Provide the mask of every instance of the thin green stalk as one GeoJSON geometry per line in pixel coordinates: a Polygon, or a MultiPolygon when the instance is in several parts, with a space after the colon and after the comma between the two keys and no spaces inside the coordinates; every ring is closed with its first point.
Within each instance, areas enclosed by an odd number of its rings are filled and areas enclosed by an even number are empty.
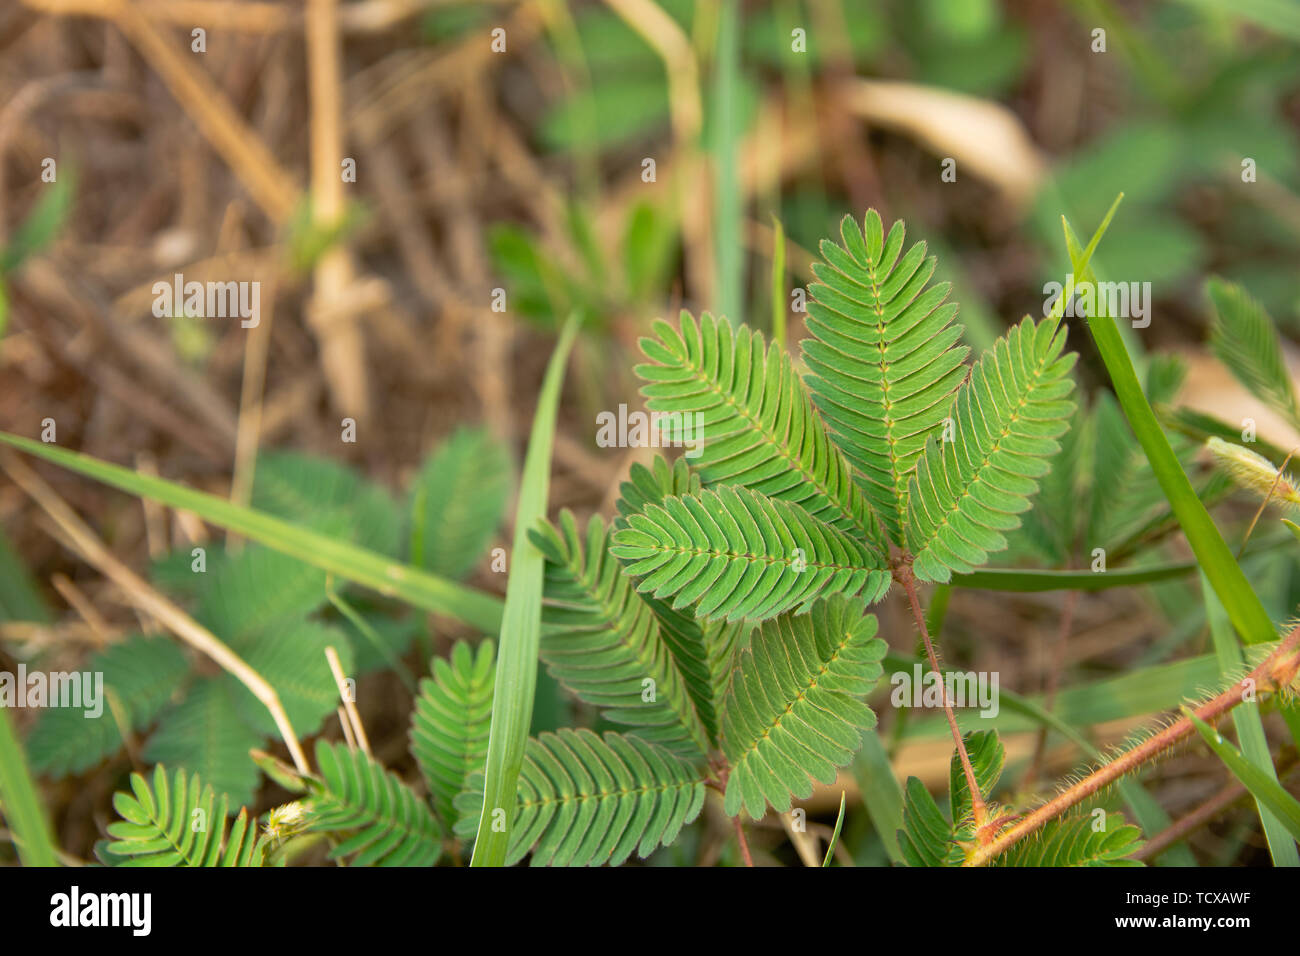
{"type": "MultiPolygon", "coordinates": [[[[1200,566],[1212,584],[1239,635],[1250,645],[1276,639],[1277,633],[1267,613],[1197,495],[1164,434],[1141,387],[1113,317],[1105,316],[1105,297],[1098,296],[1099,313],[1087,323],[1111,379],[1118,400],[1184,532],[1200,566]]],[[[1067,221],[1062,218],[1076,282],[1095,281],[1087,257],[1102,237],[1123,195],[1120,196],[1083,253],[1067,221]]]]}
{"type": "Polygon", "coordinates": [[[1261,807],[1261,814],[1265,806],[1278,822],[1278,826],[1288,835],[1294,851],[1296,841],[1300,841],[1300,802],[1283,788],[1279,782],[1265,773],[1244,756],[1207,723],[1199,719],[1187,706],[1182,711],[1192,722],[1199,734],[1239,781],[1249,790],[1261,807]]]}
{"type": "MultiPolygon", "coordinates": [[[[1262,775],[1277,783],[1277,774],[1269,751],[1258,703],[1245,703],[1231,713],[1244,758],[1262,775]]],[[[1202,573],[1202,591],[1213,644],[1222,674],[1226,679],[1239,672],[1243,663],[1242,651],[1232,632],[1222,605],[1202,573]]],[[[1300,866],[1300,857],[1294,840],[1283,823],[1255,794],[1256,805],[1274,865],[1291,867],[1300,866]]]]}
{"type": "Polygon", "coordinates": [[[1195,571],[1198,566],[1194,561],[1125,569],[1109,570],[1105,572],[1004,569],[983,569],[967,574],[953,576],[951,584],[955,587],[1026,593],[1037,593],[1061,590],[1093,592],[1121,587],[1129,587],[1183,577],[1195,571]]]}
{"type": "Polygon", "coordinates": [[[0,804],[12,830],[19,857],[25,866],[53,867],[57,865],[56,850],[23,752],[15,733],[7,710],[0,706],[0,804]]]}
{"type": "Polygon", "coordinates": [[[569,317],[548,366],[541,389],[525,461],[516,514],[505,605],[502,617],[484,787],[484,802],[470,866],[501,866],[505,862],[515,810],[517,780],[523,761],[533,710],[539,657],[544,555],[528,540],[528,534],[546,514],[557,411],[565,365],[579,326],[576,315],[569,317]]]}
{"type": "Polygon", "coordinates": [[[385,661],[412,694],[416,693],[416,682],[410,671],[388,644],[375,630],[335,588],[332,576],[326,576],[326,594],[330,602],[385,661]]]}
{"type": "Polygon", "coordinates": [[[785,291],[785,264],[786,252],[783,225],[778,217],[773,216],[773,242],[771,288],[772,326],[772,339],[784,350],[786,346],[786,325],[788,308],[785,291]]]}
{"type": "Polygon", "coordinates": [[[843,824],[846,807],[846,795],[842,790],[841,800],[836,823],[830,839],[828,842],[826,851],[822,865],[823,868],[829,867],[836,846],[839,839],[843,824]]]}
{"type": "Polygon", "coordinates": [[[292,524],[222,498],[58,447],[0,431],[0,444],[6,444],[133,495],[193,513],[206,521],[351,581],[424,609],[454,618],[491,634],[500,627],[502,607],[500,599],[357,546],[292,524]]]}
{"type": "Polygon", "coordinates": [[[863,734],[863,745],[854,762],[852,769],[872,824],[881,840],[889,859],[896,865],[906,865],[899,846],[897,834],[902,827],[904,799],[903,794],[877,730],[872,729],[863,734]]]}
{"type": "Polygon", "coordinates": [[[711,125],[711,163],[714,205],[713,209],[714,243],[717,278],[717,305],[721,314],[738,323],[742,317],[743,263],[742,205],[738,172],[738,114],[740,33],[736,0],[721,0],[718,17],[713,68],[713,91],[711,125]]]}

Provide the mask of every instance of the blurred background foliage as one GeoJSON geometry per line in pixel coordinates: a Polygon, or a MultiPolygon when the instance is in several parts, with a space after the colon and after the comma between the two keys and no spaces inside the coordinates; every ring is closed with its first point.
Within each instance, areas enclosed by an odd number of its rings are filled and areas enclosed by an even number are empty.
{"type": "MultiPolygon", "coordinates": [[[[874,207],[931,245],[977,353],[1024,314],[1043,314],[1046,282],[1064,278],[1061,214],[1088,236],[1120,191],[1127,198],[1093,264],[1102,278],[1152,283],[1152,325],[1128,335],[1153,401],[1190,404],[1232,423],[1260,408],[1207,358],[1209,274],[1240,282],[1277,321],[1289,363],[1300,321],[1300,6],[1285,0],[475,0],[355,0],[338,4],[338,82],[323,91],[309,74],[302,5],[201,0],[181,15],[163,4],[27,0],[0,9],[0,393],[0,429],[31,436],[54,417],[62,445],[162,473],[499,593],[488,550],[509,540],[510,484],[554,333],[576,311],[585,322],[561,409],[551,505],[608,514],[628,466],[651,452],[596,448],[594,413],[640,402],[631,368],[652,318],[708,309],[799,342],[798,298],[822,237],[837,235],[840,217],[874,207]],[[240,327],[182,315],[154,325],[148,289],[180,271],[191,277],[263,281],[264,356],[240,327]],[[342,132],[325,171],[353,158],[357,174],[330,215],[313,134],[333,111],[342,132]],[[212,13],[204,54],[190,55],[191,9],[212,13]],[[235,454],[240,433],[251,427],[256,466],[235,454]],[[339,443],[341,417],[358,422],[360,441],[339,443]],[[60,158],[56,184],[39,175],[47,156],[60,158]],[[775,235],[787,242],[773,283],[775,235]]],[[[51,472],[52,482],[122,557],[261,664],[306,726],[332,727],[331,683],[322,661],[307,673],[260,641],[289,626],[309,644],[340,643],[359,675],[392,693],[362,694],[363,714],[385,762],[404,770],[408,682],[468,629],[330,585],[314,569],[255,547],[212,545],[211,570],[200,585],[188,571],[197,524],[51,472]]],[[[1107,680],[1205,651],[1205,612],[1189,580],[1080,600],[1071,655],[1052,662],[1062,596],[953,594],[943,641],[952,661],[1001,671],[1003,686],[1037,692],[1059,666],[1074,680],[1107,680]]],[[[0,659],[74,663],[121,639],[139,643],[166,674],[181,667],[97,577],[50,539],[18,489],[0,486],[0,659]]],[[[206,771],[225,792],[250,800],[259,778],[239,753],[267,737],[266,716],[227,678],[195,668],[166,697],[141,693],[127,731],[142,734],[143,756],[206,771]],[[198,738],[221,714],[229,739],[198,738]]],[[[1081,415],[1081,458],[1059,474],[1098,473],[1096,483],[1058,482],[1043,495],[1122,548],[1164,515],[1117,407],[1101,389],[1081,415]]],[[[114,785],[141,751],[121,755],[118,728],[70,753],[57,721],[28,734],[38,769],[64,781],[51,791],[62,847],[84,855],[114,785]]],[[[1062,704],[1078,722],[1133,720],[1216,672],[1188,668],[1144,696],[1131,686],[1084,686],[1062,704]]],[[[949,759],[940,722],[920,717],[887,728],[897,773],[943,784],[949,759]]],[[[1175,760],[1155,770],[1162,805],[1189,808],[1220,783],[1214,763],[1175,760]]],[[[1296,562],[1253,555],[1249,570],[1271,612],[1290,613],[1300,592],[1296,562]]],[[[1072,566],[1051,511],[1038,511],[1006,560],[1072,566]]],[[[1249,822],[1236,821],[1216,835],[1206,858],[1227,863],[1259,853],[1249,822]]],[[[543,673],[534,730],[571,724],[576,715],[543,673]]],[[[864,815],[849,813],[844,841],[861,863],[884,861],[864,815]]],[[[691,834],[657,862],[713,859],[732,851],[691,834]]],[[[1073,330],[1085,395],[1106,379],[1086,335],[1073,330]]],[[[1287,449],[1300,441],[1291,424],[1260,415],[1262,439],[1287,449]]],[[[905,651],[911,626],[886,605],[881,632],[905,651]]],[[[1144,555],[1169,561],[1187,555],[1177,538],[1144,555]]],[[[1222,496],[1226,488],[1198,474],[1201,490],[1222,496]]],[[[1177,449],[1194,468],[1194,444],[1177,449]]]]}

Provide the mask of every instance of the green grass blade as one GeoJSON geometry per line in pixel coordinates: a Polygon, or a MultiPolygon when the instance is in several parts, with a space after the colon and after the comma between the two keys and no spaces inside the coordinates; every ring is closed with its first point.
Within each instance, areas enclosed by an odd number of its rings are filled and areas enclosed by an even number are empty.
{"type": "Polygon", "coordinates": [[[1093,592],[1121,587],[1130,587],[1183,577],[1195,571],[1198,566],[1195,562],[1180,562],[1098,572],[1007,569],[983,569],[967,574],[953,576],[950,583],[955,587],[1027,593],[1034,593],[1062,590],[1093,592]]]}
{"type": "Polygon", "coordinates": [[[46,187],[25,220],[14,232],[8,244],[0,248],[0,275],[16,270],[28,258],[39,253],[55,239],[66,222],[71,209],[75,192],[76,172],[65,165],[63,178],[46,187]]]}
{"type": "Polygon", "coordinates": [[[1180,0],[1185,5],[1202,11],[1209,17],[1226,17],[1253,24],[1261,29],[1300,43],[1300,8],[1286,0],[1180,0]]]}
{"type": "Polygon", "coordinates": [[[579,326],[576,315],[568,320],[548,366],[539,397],[523,471],[516,516],[505,607],[502,618],[484,786],[484,799],[471,866],[502,866],[505,862],[515,810],[517,780],[523,761],[532,715],[538,669],[543,583],[543,554],[528,540],[528,534],[545,517],[557,410],[565,364],[579,326]],[[504,826],[500,825],[496,810],[504,810],[504,826]]]}
{"type": "Polygon", "coordinates": [[[846,794],[842,790],[841,800],[836,823],[831,837],[827,845],[827,849],[823,860],[822,867],[826,869],[830,865],[841,831],[845,815],[846,803],[846,794]]]}
{"type": "MultiPolygon", "coordinates": [[[[1200,566],[1194,561],[1146,565],[1098,572],[1075,570],[1057,570],[985,568],[965,575],[953,575],[951,586],[975,589],[1029,593],[1070,590],[1091,592],[1156,583],[1189,575],[1197,571],[1200,566]]],[[[1250,550],[1251,555],[1267,553],[1272,550],[1295,545],[1288,535],[1278,535],[1259,540],[1250,550]]],[[[1300,539],[1300,525],[1292,532],[1300,539]]],[[[1283,518],[1284,525],[1292,524],[1283,518]]]]}
{"type": "Polygon", "coordinates": [[[863,746],[854,762],[852,769],[860,790],[872,824],[880,838],[890,860],[896,865],[906,865],[896,835],[903,825],[903,793],[877,730],[873,729],[863,734],[863,746]]]}
{"type": "Polygon", "coordinates": [[[738,128],[740,85],[739,65],[740,47],[740,27],[736,0],[723,0],[718,11],[713,80],[712,115],[710,119],[710,154],[714,201],[714,244],[717,279],[716,303],[720,313],[734,323],[739,323],[742,316],[744,238],[743,234],[741,184],[736,173],[739,167],[737,148],[742,131],[738,128]]]}
{"type": "Polygon", "coordinates": [[[773,215],[773,249],[771,283],[772,329],[772,341],[778,343],[782,348],[786,348],[786,324],[788,307],[785,290],[785,268],[786,252],[783,226],[779,218],[773,215]]]}
{"type": "Polygon", "coordinates": [[[1293,840],[1300,841],[1300,803],[1277,782],[1251,763],[1233,746],[1208,724],[1198,718],[1190,708],[1184,707],[1182,712],[1190,718],[1203,739],[1231,772],[1249,791],[1259,804],[1271,811],[1293,840]]]}
{"type": "Polygon", "coordinates": [[[348,543],[161,478],[142,474],[85,455],[0,431],[1,442],[130,494],[194,513],[206,521],[343,578],[437,614],[449,616],[491,634],[500,627],[502,605],[500,599],[348,543]]]}
{"type": "MultiPolygon", "coordinates": [[[[1139,382],[1114,318],[1104,315],[1104,297],[1099,297],[1101,308],[1087,323],[1110,377],[1119,402],[1185,534],[1199,564],[1213,586],[1236,629],[1246,643],[1255,644],[1276,639],[1276,632],[1270,619],[1188,479],[1159,424],[1139,382]]],[[[1081,252],[1069,223],[1062,219],[1076,282],[1095,281],[1086,257],[1097,245],[1119,202],[1119,198],[1085,251],[1081,252]]]]}
{"type": "MultiPolygon", "coordinates": [[[[1276,782],[1278,777],[1269,752],[1258,703],[1247,701],[1233,710],[1232,718],[1245,759],[1262,774],[1276,782]]],[[[1202,573],[1201,578],[1203,597],[1215,652],[1224,678],[1229,679],[1240,671],[1243,660],[1240,646],[1234,636],[1222,605],[1202,573]]],[[[1256,798],[1257,809],[1275,866],[1300,866],[1300,857],[1294,840],[1289,838],[1284,824],[1256,798]]]]}
{"type": "Polygon", "coordinates": [[[7,710],[0,706],[0,805],[12,831],[20,859],[27,866],[53,867],[57,865],[57,858],[50,831],[39,801],[36,788],[7,710]]]}

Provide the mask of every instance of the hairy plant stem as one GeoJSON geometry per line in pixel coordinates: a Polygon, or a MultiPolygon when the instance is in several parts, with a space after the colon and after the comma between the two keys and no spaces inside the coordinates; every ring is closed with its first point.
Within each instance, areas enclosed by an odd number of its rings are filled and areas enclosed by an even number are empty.
{"type": "Polygon", "coordinates": [[[971,796],[972,810],[976,830],[982,841],[985,837],[984,828],[987,818],[987,809],[947,693],[947,687],[920,603],[910,562],[905,561],[894,564],[893,577],[904,589],[917,626],[921,634],[931,668],[938,678],[943,692],[943,705],[971,796]]]}
{"type": "Polygon", "coordinates": [[[744,862],[746,867],[752,868],[755,866],[740,817],[739,812],[732,818],[738,842],[744,862]]]}
{"type": "MultiPolygon", "coordinates": [[[[720,756],[709,761],[713,776],[705,781],[706,786],[713,788],[721,795],[725,794],[731,769],[724,759],[720,756]]],[[[738,844],[746,867],[754,867],[754,863],[741,820],[741,815],[738,811],[732,820],[738,844]]]]}
{"type": "MultiPolygon", "coordinates": [[[[1141,743],[1125,752],[1067,789],[979,847],[969,856],[964,865],[977,866],[986,864],[1018,842],[1074,806],[1176,745],[1195,732],[1192,720],[1184,716],[1141,743]]],[[[1244,680],[1235,683],[1194,711],[1198,718],[1212,725],[1244,700],[1243,686],[1253,686],[1258,693],[1274,692],[1290,684],[1300,670],[1300,627],[1296,627],[1244,680]]]]}

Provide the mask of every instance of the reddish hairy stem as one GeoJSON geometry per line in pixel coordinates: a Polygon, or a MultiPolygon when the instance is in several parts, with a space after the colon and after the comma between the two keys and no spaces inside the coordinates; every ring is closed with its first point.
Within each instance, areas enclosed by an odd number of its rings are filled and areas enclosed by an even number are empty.
{"type": "MultiPolygon", "coordinates": [[[[1069,809],[1111,784],[1124,775],[1176,745],[1194,733],[1194,724],[1185,715],[1152,737],[1122,754],[1027,815],[1017,824],[1000,833],[989,842],[975,849],[964,865],[977,866],[985,864],[1069,809]]],[[[1242,684],[1251,679],[1259,692],[1276,691],[1294,680],[1300,665],[1300,627],[1294,628],[1272,653],[1242,681],[1236,683],[1194,711],[1196,716],[1211,725],[1243,701],[1242,684]]]]}
{"type": "Polygon", "coordinates": [[[746,867],[754,867],[754,863],[740,817],[739,812],[732,818],[737,838],[743,859],[746,867]]]}
{"type": "Polygon", "coordinates": [[[930,666],[939,679],[943,694],[944,711],[951,731],[971,796],[973,817],[977,832],[983,837],[982,829],[987,819],[987,808],[981,792],[950,702],[935,648],[930,636],[920,604],[915,581],[910,564],[903,563],[894,568],[894,577],[902,586],[906,594],[916,623],[922,636],[930,666]]]}

